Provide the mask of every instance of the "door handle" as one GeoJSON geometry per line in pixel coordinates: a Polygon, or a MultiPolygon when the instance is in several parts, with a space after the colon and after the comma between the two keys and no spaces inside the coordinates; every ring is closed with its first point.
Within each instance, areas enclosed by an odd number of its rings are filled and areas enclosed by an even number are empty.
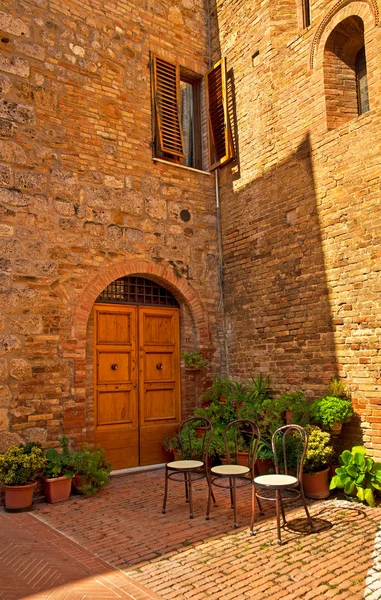
{"type": "Polygon", "coordinates": [[[132,384],[132,386],[134,389],[137,388],[137,383],[133,383],[135,384],[132,384]]]}
{"type": "Polygon", "coordinates": [[[156,367],[158,370],[162,370],[163,366],[162,363],[158,363],[156,366],[156,367]]]}
{"type": "Polygon", "coordinates": [[[116,370],[118,370],[118,364],[114,363],[115,364],[111,364],[111,369],[115,371],[116,370]]]}

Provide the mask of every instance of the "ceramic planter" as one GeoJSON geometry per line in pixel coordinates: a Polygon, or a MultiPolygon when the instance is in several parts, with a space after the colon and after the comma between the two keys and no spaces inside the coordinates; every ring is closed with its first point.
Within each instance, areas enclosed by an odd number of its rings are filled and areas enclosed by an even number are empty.
{"type": "Polygon", "coordinates": [[[259,475],[263,475],[268,474],[271,470],[274,471],[274,463],[272,459],[265,459],[257,458],[256,461],[256,467],[259,475]]]}
{"type": "Polygon", "coordinates": [[[324,499],[330,497],[329,482],[329,476],[330,470],[328,466],[325,470],[319,472],[313,473],[303,473],[303,486],[305,494],[307,497],[315,499],[324,499]]]}
{"type": "Polygon", "coordinates": [[[43,489],[47,502],[54,503],[66,500],[70,497],[72,481],[73,479],[63,476],[56,478],[43,478],[43,489]]]}
{"type": "Polygon", "coordinates": [[[89,485],[90,481],[90,477],[83,475],[74,475],[73,479],[72,480],[72,486],[74,490],[77,494],[83,494],[83,489],[84,487],[89,485]]]}
{"type": "Polygon", "coordinates": [[[33,497],[33,493],[36,486],[36,482],[31,483],[17,486],[9,486],[4,484],[3,486],[5,497],[5,510],[9,512],[20,512],[30,510],[32,505],[33,497]]]}
{"type": "Polygon", "coordinates": [[[342,429],[342,423],[336,423],[338,422],[334,423],[333,423],[331,427],[331,431],[332,435],[338,435],[341,433],[342,429]]]}

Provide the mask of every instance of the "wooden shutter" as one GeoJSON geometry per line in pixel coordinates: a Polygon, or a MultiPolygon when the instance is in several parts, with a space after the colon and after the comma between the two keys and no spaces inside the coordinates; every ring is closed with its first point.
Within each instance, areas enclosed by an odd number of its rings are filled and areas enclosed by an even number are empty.
{"type": "Polygon", "coordinates": [[[153,55],[153,96],[156,118],[156,132],[158,147],[161,152],[180,157],[184,157],[184,146],[180,115],[180,67],[153,55]]]}
{"type": "Polygon", "coordinates": [[[214,67],[206,73],[206,87],[207,107],[209,126],[211,170],[225,163],[234,156],[234,152],[232,138],[229,121],[227,97],[226,72],[226,61],[224,57],[214,67]]]}

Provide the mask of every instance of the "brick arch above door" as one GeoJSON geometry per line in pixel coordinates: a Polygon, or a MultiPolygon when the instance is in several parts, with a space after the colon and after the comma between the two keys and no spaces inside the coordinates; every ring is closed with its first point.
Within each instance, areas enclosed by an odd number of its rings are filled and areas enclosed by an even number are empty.
{"type": "Polygon", "coordinates": [[[198,335],[199,347],[209,347],[211,342],[210,329],[207,316],[199,295],[186,280],[178,277],[173,270],[168,267],[142,260],[125,260],[110,265],[95,276],[82,293],[78,301],[72,320],[72,338],[76,340],[85,340],[88,319],[96,299],[99,295],[112,281],[125,276],[132,275],[150,278],[169,289],[179,302],[187,304],[193,317],[198,335]]]}

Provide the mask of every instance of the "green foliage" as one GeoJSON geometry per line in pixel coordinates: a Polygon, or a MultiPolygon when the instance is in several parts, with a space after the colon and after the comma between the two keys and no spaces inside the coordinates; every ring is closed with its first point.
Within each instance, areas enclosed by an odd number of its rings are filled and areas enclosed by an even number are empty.
{"type": "Polygon", "coordinates": [[[67,436],[63,435],[60,441],[61,450],[60,454],[55,448],[49,448],[46,452],[46,466],[44,474],[47,478],[55,478],[63,476],[68,478],[72,478],[74,474],[71,468],[71,456],[69,446],[69,442],[67,436]]]}
{"type": "Polygon", "coordinates": [[[202,354],[195,351],[190,352],[185,352],[181,353],[181,358],[184,360],[186,367],[190,368],[199,369],[208,368],[210,365],[209,361],[206,360],[202,354]]]}
{"type": "Polygon", "coordinates": [[[330,434],[320,429],[318,426],[308,425],[305,428],[308,435],[308,445],[304,463],[304,472],[318,472],[327,468],[329,462],[334,452],[333,448],[330,444],[330,434]]]}
{"type": "Polygon", "coordinates": [[[310,422],[310,408],[305,398],[305,394],[299,390],[291,393],[284,393],[275,400],[276,409],[280,414],[290,409],[292,412],[292,423],[304,426],[310,422]]]}
{"type": "Polygon", "coordinates": [[[381,463],[375,463],[372,458],[366,456],[366,449],[362,446],[354,446],[351,451],[345,449],[339,457],[340,467],[336,469],[336,474],[332,479],[330,485],[330,489],[338,488],[343,489],[345,494],[350,495],[356,492],[356,496],[358,500],[371,506],[375,506],[374,490],[381,490],[381,463]]]}
{"type": "Polygon", "coordinates": [[[79,475],[83,477],[82,493],[86,495],[92,495],[109,482],[110,464],[107,460],[104,449],[100,447],[93,450],[86,447],[84,449],[74,452],[71,457],[70,461],[72,468],[76,475],[79,475]]]}
{"type": "Polygon", "coordinates": [[[45,467],[46,461],[43,450],[37,443],[31,442],[26,445],[11,446],[4,454],[0,455],[0,479],[4,484],[12,486],[33,483],[43,472],[45,467]]]}
{"type": "Polygon", "coordinates": [[[345,384],[343,381],[337,378],[333,378],[330,382],[328,386],[328,395],[331,396],[338,398],[349,399],[349,393],[345,384]]]}
{"type": "Polygon", "coordinates": [[[272,394],[272,390],[270,387],[270,380],[269,376],[264,376],[262,373],[252,379],[247,388],[248,394],[248,399],[249,403],[254,405],[261,404],[262,401],[267,398],[270,398],[272,394]]]}
{"type": "Polygon", "coordinates": [[[312,418],[317,424],[330,427],[335,423],[343,423],[349,421],[353,414],[351,402],[349,399],[340,398],[333,396],[328,396],[323,398],[317,399],[313,402],[310,408],[312,418]]]}
{"type": "Polygon", "coordinates": [[[270,440],[269,440],[265,438],[261,437],[258,447],[257,454],[258,458],[262,460],[272,459],[274,458],[270,440]]]}

